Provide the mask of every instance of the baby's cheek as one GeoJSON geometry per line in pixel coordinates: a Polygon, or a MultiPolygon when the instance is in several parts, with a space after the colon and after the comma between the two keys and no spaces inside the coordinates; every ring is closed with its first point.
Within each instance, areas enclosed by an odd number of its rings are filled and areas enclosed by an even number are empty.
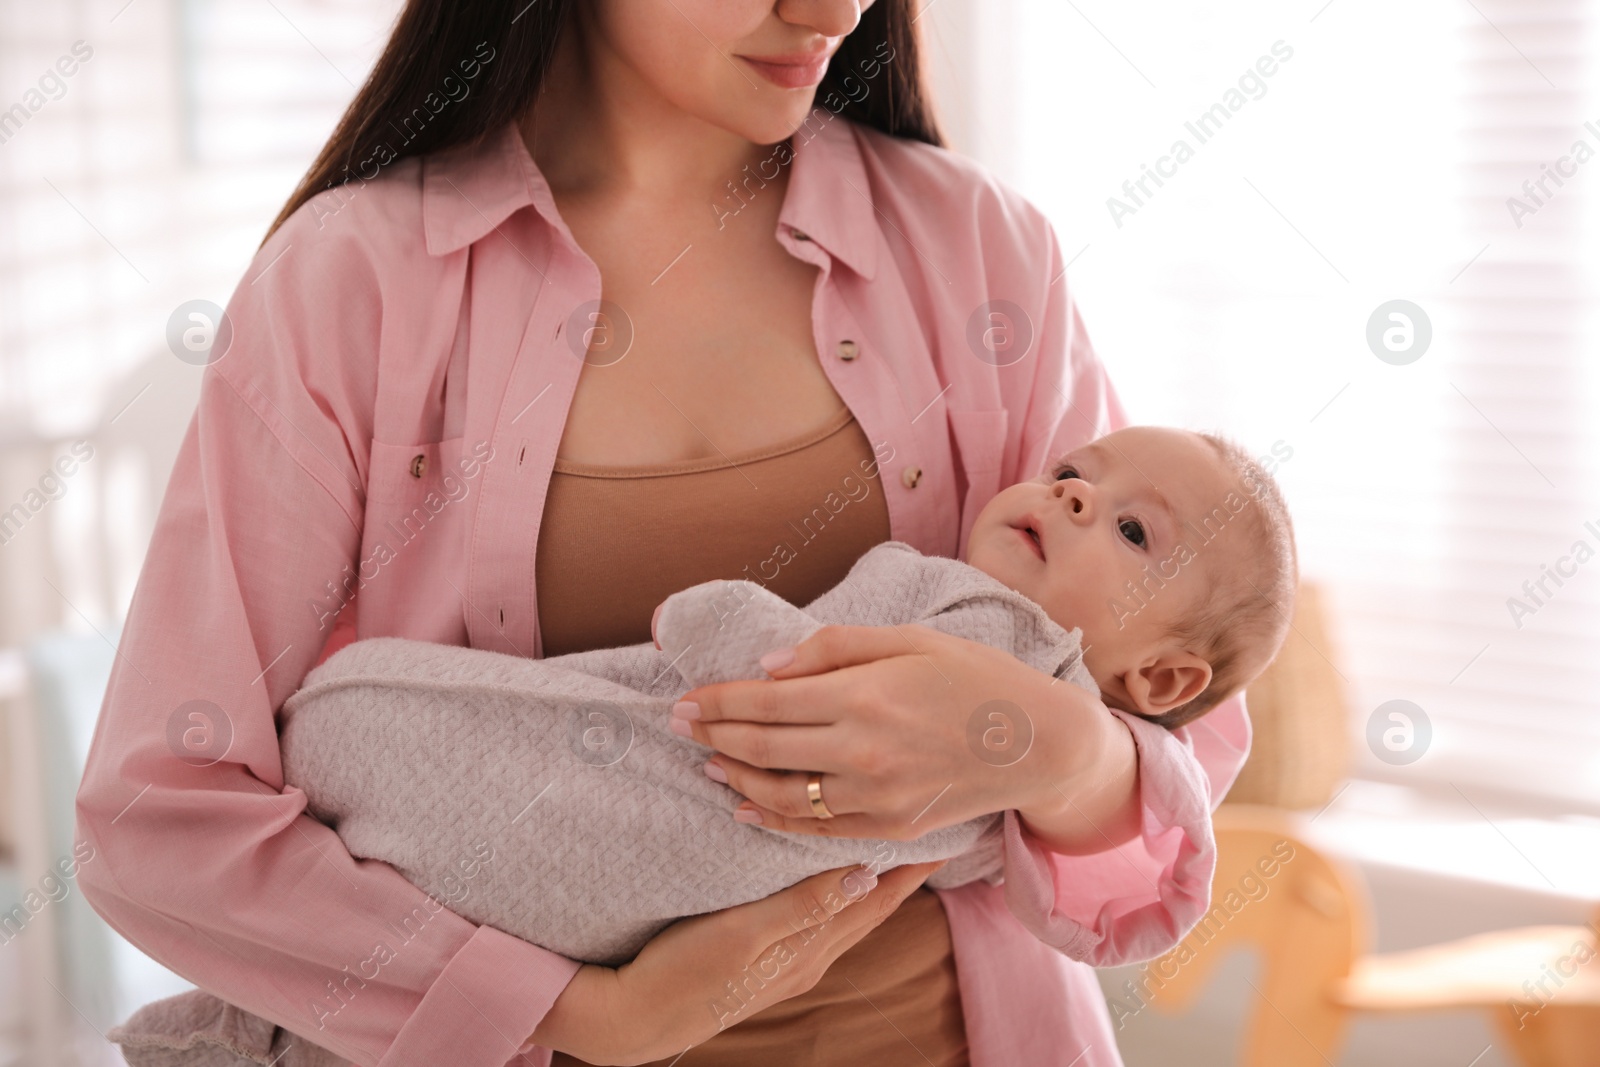
{"type": "Polygon", "coordinates": [[[1101,575],[1080,573],[1075,580],[1071,576],[1052,581],[1050,598],[1047,605],[1053,619],[1067,628],[1083,628],[1086,639],[1091,631],[1102,632],[1112,621],[1111,603],[1113,595],[1108,578],[1101,575]]]}

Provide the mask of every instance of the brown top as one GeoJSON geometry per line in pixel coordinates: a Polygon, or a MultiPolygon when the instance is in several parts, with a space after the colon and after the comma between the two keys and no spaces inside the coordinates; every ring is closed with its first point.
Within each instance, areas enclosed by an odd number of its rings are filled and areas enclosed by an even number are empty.
{"type": "MultiPolygon", "coordinates": [[[[653,608],[672,592],[707,580],[745,578],[762,584],[793,604],[805,605],[842,580],[862,553],[890,538],[888,515],[870,442],[846,407],[825,425],[788,442],[717,459],[634,467],[612,467],[555,460],[535,561],[542,649],[545,656],[648,641],[653,608]]],[[[968,1051],[948,920],[936,895],[925,887],[914,892],[891,917],[842,955],[811,990],[734,1022],[704,1043],[650,1067],[729,1067],[769,1063],[800,1067],[870,1062],[875,1067],[968,1067],[968,1051]]],[[[583,1062],[558,1052],[551,1067],[586,1067],[583,1062]]]]}
{"type": "MultiPolygon", "coordinates": [[[[812,989],[736,1022],[681,1055],[648,1062],[644,1067],[746,1067],[772,1065],[787,1067],[844,1067],[863,1063],[875,1067],[969,1067],[969,1057],[948,923],[937,894],[925,887],[914,891],[889,918],[840,956],[812,989]]],[[[557,1052],[550,1067],[590,1067],[586,1062],[557,1052]]]]}
{"type": "Polygon", "coordinates": [[[555,459],[534,560],[543,656],[649,641],[653,609],[672,592],[716,578],[752,580],[794,604],[805,605],[842,580],[862,553],[890,538],[890,525],[872,448],[847,407],[824,425],[787,442],[714,459],[630,467],[602,466],[555,459]]]}

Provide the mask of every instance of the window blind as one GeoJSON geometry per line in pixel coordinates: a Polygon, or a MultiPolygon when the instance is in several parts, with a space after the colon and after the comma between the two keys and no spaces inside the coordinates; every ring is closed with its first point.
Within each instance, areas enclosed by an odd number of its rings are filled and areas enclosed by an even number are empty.
{"type": "Polygon", "coordinates": [[[1264,456],[1280,441],[1294,452],[1277,470],[1295,514],[1304,577],[1325,584],[1335,607],[1333,658],[1348,681],[1360,775],[1440,788],[1524,794],[1567,809],[1600,810],[1600,362],[1595,359],[1595,194],[1600,155],[1578,164],[1578,141],[1600,154],[1599,62],[1593,5],[1573,0],[1482,0],[1382,6],[1356,2],[1125,5],[1018,0],[1019,145],[1006,176],[1053,217],[1090,334],[1136,420],[1225,430],[1264,456]],[[1408,365],[1384,363],[1366,343],[1368,317],[1395,298],[1421,306],[1433,330],[1429,349],[1408,365]],[[1397,766],[1370,752],[1364,726],[1382,703],[1411,700],[1429,717],[1432,737],[1417,761],[1397,766]],[[1166,178],[1138,184],[1166,156],[1166,178]],[[1177,141],[1193,151],[1176,162],[1177,141]]]}
{"type": "MultiPolygon", "coordinates": [[[[156,367],[147,396],[172,388],[190,389],[199,371],[166,351],[167,319],[179,305],[198,298],[225,305],[263,235],[374,61],[399,7],[399,0],[188,0],[42,4],[0,0],[0,422],[11,437],[65,438],[85,432],[105,416],[114,391],[138,392],[121,380],[136,368],[156,367]]],[[[55,564],[65,602],[51,594],[61,624],[72,628],[121,615],[133,582],[100,580],[95,553],[77,550],[95,543],[96,516],[87,491],[64,502],[52,524],[55,564]]],[[[151,517],[144,516],[142,529],[129,534],[131,562],[141,558],[151,517]]],[[[95,469],[86,478],[118,478],[116,471],[95,469]]]]}
{"type": "Polygon", "coordinates": [[[260,238],[374,60],[398,8],[397,0],[184,0],[168,3],[36,4],[0,1],[0,407],[10,422],[66,429],[96,418],[102,390],[122,370],[162,347],[166,316],[182,301],[202,297],[224,304],[260,238]],[[74,71],[61,76],[56,64],[65,61],[74,71]]]}

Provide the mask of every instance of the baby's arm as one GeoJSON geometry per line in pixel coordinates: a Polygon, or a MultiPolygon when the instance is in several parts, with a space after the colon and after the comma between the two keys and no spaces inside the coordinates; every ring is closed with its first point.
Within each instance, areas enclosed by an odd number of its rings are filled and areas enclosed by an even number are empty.
{"type": "Polygon", "coordinates": [[[656,644],[692,688],[732,680],[762,679],[767,677],[758,660],[774,649],[798,644],[822,627],[822,622],[758,584],[747,580],[714,580],[687,588],[668,597],[658,608],[652,626],[656,644]]]}
{"type": "Polygon", "coordinates": [[[1035,669],[1097,693],[1097,689],[1082,662],[1081,633],[1076,630],[1069,631],[1052,622],[1043,612],[1012,591],[996,589],[984,595],[966,597],[920,620],[920,624],[953,636],[969,639],[1007,652],[1035,669]]]}

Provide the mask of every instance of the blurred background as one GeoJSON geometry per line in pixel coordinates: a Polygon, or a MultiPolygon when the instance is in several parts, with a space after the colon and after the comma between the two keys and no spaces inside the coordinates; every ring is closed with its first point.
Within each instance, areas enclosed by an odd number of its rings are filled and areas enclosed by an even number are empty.
{"type": "MultiPolygon", "coordinates": [[[[1600,4],[1592,0],[1310,0],[1200,5],[1173,0],[927,0],[921,17],[941,119],[951,143],[1024,193],[1052,217],[1090,336],[1135,419],[1224,431],[1271,460],[1295,514],[1305,586],[1285,655],[1250,692],[1258,746],[1219,819],[1218,909],[1171,959],[1101,975],[1128,1064],[1567,1065],[1600,1061],[1600,714],[1600,360],[1596,269],[1600,248],[1600,4]]],[[[0,710],[0,1066],[120,1064],[100,1035],[142,1003],[189,987],[101,924],[73,885],[72,796],[161,492],[196,398],[201,369],[173,356],[168,319],[192,299],[225,305],[267,227],[375,59],[399,5],[391,0],[0,0],[0,710]]]]}

